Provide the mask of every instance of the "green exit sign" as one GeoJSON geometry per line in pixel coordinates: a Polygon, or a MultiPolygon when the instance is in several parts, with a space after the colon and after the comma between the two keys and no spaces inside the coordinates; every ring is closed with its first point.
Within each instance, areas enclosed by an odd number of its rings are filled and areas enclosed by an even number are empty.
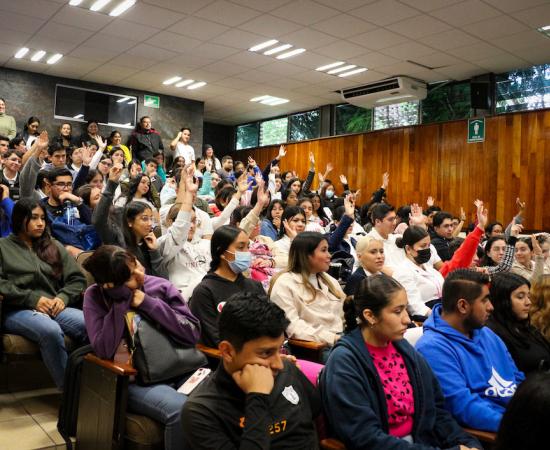
{"type": "Polygon", "coordinates": [[[160,97],[151,95],[145,95],[144,98],[144,106],[147,107],[159,109],[160,107],[160,97]]]}
{"type": "Polygon", "coordinates": [[[468,133],[467,142],[470,143],[483,142],[485,139],[485,118],[479,119],[468,119],[468,133]]]}

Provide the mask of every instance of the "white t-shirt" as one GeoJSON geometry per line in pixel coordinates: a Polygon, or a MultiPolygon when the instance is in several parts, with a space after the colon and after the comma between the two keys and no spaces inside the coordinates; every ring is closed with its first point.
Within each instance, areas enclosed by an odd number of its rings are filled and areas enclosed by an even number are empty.
{"type": "Polygon", "coordinates": [[[177,157],[181,156],[184,158],[186,166],[188,164],[189,164],[196,159],[195,152],[192,146],[181,143],[183,142],[178,142],[176,146],[175,153],[175,157],[177,157]]]}

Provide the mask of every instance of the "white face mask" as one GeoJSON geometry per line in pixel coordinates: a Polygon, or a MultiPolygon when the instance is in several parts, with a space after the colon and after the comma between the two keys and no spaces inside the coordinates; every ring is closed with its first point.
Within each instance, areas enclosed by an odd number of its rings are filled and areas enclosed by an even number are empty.
{"type": "Polygon", "coordinates": [[[326,193],[326,197],[330,199],[331,198],[334,196],[334,191],[330,190],[327,190],[326,193]]]}

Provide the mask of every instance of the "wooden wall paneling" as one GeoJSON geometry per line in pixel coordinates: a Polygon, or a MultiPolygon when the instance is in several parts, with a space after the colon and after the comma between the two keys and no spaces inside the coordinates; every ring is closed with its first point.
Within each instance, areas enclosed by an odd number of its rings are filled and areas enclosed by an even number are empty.
{"type": "MultiPolygon", "coordinates": [[[[516,212],[515,199],[519,196],[528,203],[525,221],[526,229],[550,229],[550,208],[546,207],[550,183],[545,175],[550,172],[550,110],[540,110],[486,118],[486,137],[483,143],[470,144],[466,143],[467,121],[458,121],[409,127],[287,144],[288,154],[281,164],[281,170],[295,170],[302,179],[308,174],[310,150],[315,154],[317,172],[324,172],[328,161],[335,165],[330,177],[338,193],[343,192],[338,177],[345,173],[352,189],[362,189],[364,202],[381,185],[383,171],[390,171],[389,201],[397,207],[412,202],[419,202],[424,209],[427,196],[431,194],[442,208],[456,214],[464,207],[470,220],[476,219],[473,201],[477,198],[483,199],[489,209],[490,221],[499,220],[506,225],[516,212]]],[[[279,146],[266,147],[234,152],[232,158],[244,161],[250,153],[262,168],[277,155],[279,146]]],[[[316,176],[314,187],[319,183],[316,176]]]]}

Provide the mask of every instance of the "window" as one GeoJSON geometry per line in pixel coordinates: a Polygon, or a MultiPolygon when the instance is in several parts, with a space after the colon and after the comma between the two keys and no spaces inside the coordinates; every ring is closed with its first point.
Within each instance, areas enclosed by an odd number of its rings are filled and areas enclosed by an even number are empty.
{"type": "Polygon", "coordinates": [[[318,138],[320,135],[320,110],[314,110],[306,112],[292,115],[289,117],[290,135],[290,141],[298,141],[318,138]]]}
{"type": "Polygon", "coordinates": [[[238,150],[255,147],[259,146],[259,129],[257,121],[256,123],[252,123],[238,126],[236,129],[236,149],[238,150]]]}
{"type": "Polygon", "coordinates": [[[352,133],[356,133],[370,131],[372,128],[372,110],[358,107],[350,104],[344,104],[335,106],[335,135],[352,133]]]}
{"type": "Polygon", "coordinates": [[[461,83],[449,83],[444,85],[440,84],[429,87],[427,98],[422,101],[422,123],[430,123],[469,118],[470,114],[471,103],[470,98],[470,82],[463,82],[461,83]]]}
{"type": "Polygon", "coordinates": [[[384,106],[374,107],[374,129],[376,130],[418,124],[419,120],[419,101],[414,102],[406,102],[384,106]]]}
{"type": "Polygon", "coordinates": [[[62,85],[56,85],[54,117],[58,119],[62,119],[79,122],[85,122],[89,120],[96,120],[101,124],[125,128],[133,128],[136,124],[136,117],[137,97],[110,93],[62,85]]]}
{"type": "Polygon", "coordinates": [[[261,122],[260,127],[260,146],[272,145],[287,142],[288,117],[281,117],[283,118],[274,119],[261,122]]]}
{"type": "Polygon", "coordinates": [[[505,113],[526,110],[540,109],[550,107],[550,63],[510,72],[497,76],[496,81],[496,113],[505,113]]]}

